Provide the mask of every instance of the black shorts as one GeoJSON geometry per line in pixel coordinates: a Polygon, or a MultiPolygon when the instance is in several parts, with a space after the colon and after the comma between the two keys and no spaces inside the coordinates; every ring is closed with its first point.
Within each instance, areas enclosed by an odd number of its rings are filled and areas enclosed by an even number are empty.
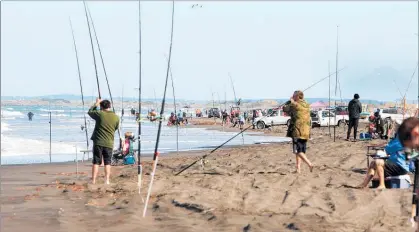
{"type": "Polygon", "coordinates": [[[385,177],[394,176],[398,176],[407,174],[407,171],[398,165],[394,163],[387,161],[384,166],[384,175],[385,177]]]}
{"type": "Polygon", "coordinates": [[[98,145],[94,145],[93,148],[93,158],[92,163],[98,165],[99,165],[102,163],[102,159],[103,157],[104,165],[110,165],[111,163],[111,159],[113,151],[113,149],[111,148],[103,147],[98,145]]]}
{"type": "Polygon", "coordinates": [[[293,151],[295,154],[300,153],[306,153],[307,144],[307,140],[301,139],[293,139],[293,151]]]}

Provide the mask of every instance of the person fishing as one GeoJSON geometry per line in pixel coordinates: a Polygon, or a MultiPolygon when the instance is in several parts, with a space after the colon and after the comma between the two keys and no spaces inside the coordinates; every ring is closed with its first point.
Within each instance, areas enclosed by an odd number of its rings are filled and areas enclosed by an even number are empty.
{"type": "Polygon", "coordinates": [[[105,183],[110,185],[111,160],[113,151],[114,143],[114,139],[115,131],[119,129],[120,120],[118,116],[111,110],[111,104],[109,100],[102,100],[98,97],[95,104],[89,109],[88,114],[95,122],[95,127],[91,137],[91,139],[93,142],[92,179],[92,183],[95,184],[99,168],[103,158],[105,169],[105,183]],[[96,110],[100,105],[100,111],[96,110]]]}
{"type": "Polygon", "coordinates": [[[254,110],[252,112],[252,120],[253,128],[254,130],[256,125],[255,124],[255,120],[257,117],[257,112],[258,111],[254,110]]]}
{"type": "Polygon", "coordinates": [[[32,112],[30,112],[27,114],[29,121],[32,121],[32,119],[34,115],[32,112]]]}
{"type": "Polygon", "coordinates": [[[356,188],[366,188],[375,175],[377,174],[379,181],[379,185],[376,189],[385,189],[385,178],[392,176],[398,176],[407,174],[409,171],[413,171],[409,164],[406,153],[407,153],[412,149],[417,149],[419,146],[419,119],[412,117],[405,120],[400,126],[394,139],[389,142],[385,148],[385,150],[388,158],[386,162],[382,159],[377,159],[371,162],[366,175],[363,182],[356,188]]]}
{"type": "Polygon", "coordinates": [[[359,96],[360,97],[358,94],[354,94],[354,99],[351,100],[348,105],[349,115],[349,124],[347,134],[347,141],[350,141],[350,136],[352,128],[354,129],[354,141],[358,140],[357,139],[357,132],[359,121],[360,115],[362,111],[362,105],[359,100],[359,96]]]}
{"type": "Polygon", "coordinates": [[[304,161],[309,167],[311,173],[313,170],[313,165],[306,156],[307,141],[309,140],[310,134],[311,125],[310,110],[310,106],[304,99],[304,92],[297,90],[286,104],[284,106],[282,110],[291,116],[291,121],[287,133],[287,137],[292,137],[293,147],[293,152],[296,156],[296,173],[300,174],[301,165],[301,161],[304,161]]]}

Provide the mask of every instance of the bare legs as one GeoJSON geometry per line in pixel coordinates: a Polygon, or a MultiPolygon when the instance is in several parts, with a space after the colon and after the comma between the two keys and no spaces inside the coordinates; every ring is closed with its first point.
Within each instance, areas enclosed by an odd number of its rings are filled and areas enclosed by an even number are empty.
{"type": "Polygon", "coordinates": [[[357,187],[362,188],[366,188],[376,173],[378,175],[379,179],[379,187],[378,185],[377,189],[385,189],[384,169],[384,160],[378,159],[379,160],[372,161],[370,165],[366,176],[362,184],[357,187]]]}
{"type": "Polygon", "coordinates": [[[105,165],[105,174],[106,182],[104,183],[109,184],[110,184],[110,178],[111,170],[111,166],[109,165],[105,165]]]}
{"type": "MultiPolygon", "coordinates": [[[[99,169],[99,165],[95,164],[93,164],[92,169],[92,184],[96,184],[96,181],[99,169]]],[[[111,165],[105,165],[105,169],[104,167],[105,173],[105,182],[106,184],[110,184],[110,183],[111,165]]]]}
{"type": "Polygon", "coordinates": [[[99,165],[95,164],[93,164],[92,169],[92,183],[95,184],[96,182],[96,180],[99,168],[99,165]]]}
{"type": "Polygon", "coordinates": [[[308,159],[305,154],[301,152],[296,154],[296,172],[299,173],[300,173],[301,167],[301,161],[303,161],[310,167],[310,171],[311,173],[313,169],[313,165],[312,164],[308,159]]]}

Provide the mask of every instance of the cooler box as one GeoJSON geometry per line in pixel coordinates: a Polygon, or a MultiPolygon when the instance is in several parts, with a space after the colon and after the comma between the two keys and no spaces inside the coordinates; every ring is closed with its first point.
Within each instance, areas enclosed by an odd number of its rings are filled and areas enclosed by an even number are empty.
{"type": "Polygon", "coordinates": [[[371,134],[367,133],[360,133],[359,138],[361,140],[371,140],[372,138],[371,134]]]}
{"type": "MultiPolygon", "coordinates": [[[[403,189],[410,188],[411,180],[409,175],[402,175],[400,176],[392,176],[385,178],[385,184],[386,188],[392,189],[397,188],[403,189]]],[[[379,181],[378,179],[374,179],[373,181],[372,179],[372,188],[374,188],[378,187],[379,183],[379,181]]]]}

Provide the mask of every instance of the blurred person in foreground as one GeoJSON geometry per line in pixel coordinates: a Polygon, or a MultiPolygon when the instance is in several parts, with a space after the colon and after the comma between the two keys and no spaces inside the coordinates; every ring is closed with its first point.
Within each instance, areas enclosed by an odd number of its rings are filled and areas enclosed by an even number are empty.
{"type": "Polygon", "coordinates": [[[283,111],[290,115],[291,119],[289,127],[288,126],[287,137],[292,137],[293,147],[293,152],[296,156],[296,173],[300,173],[301,169],[301,161],[304,161],[309,167],[311,173],[313,170],[313,165],[306,156],[307,141],[309,140],[311,127],[310,108],[309,104],[304,100],[304,94],[302,91],[296,90],[290,100],[283,106],[283,111]]]}
{"type": "Polygon", "coordinates": [[[395,176],[406,175],[409,171],[413,171],[410,165],[409,166],[410,161],[407,157],[407,153],[410,153],[411,149],[417,149],[419,146],[419,119],[412,117],[405,120],[398,129],[397,134],[394,139],[389,142],[385,148],[385,150],[388,158],[385,162],[384,159],[377,159],[371,162],[367,173],[362,184],[359,185],[358,188],[366,188],[375,175],[377,175],[379,179],[379,185],[376,189],[385,189],[385,178],[391,176],[395,176]]]}

